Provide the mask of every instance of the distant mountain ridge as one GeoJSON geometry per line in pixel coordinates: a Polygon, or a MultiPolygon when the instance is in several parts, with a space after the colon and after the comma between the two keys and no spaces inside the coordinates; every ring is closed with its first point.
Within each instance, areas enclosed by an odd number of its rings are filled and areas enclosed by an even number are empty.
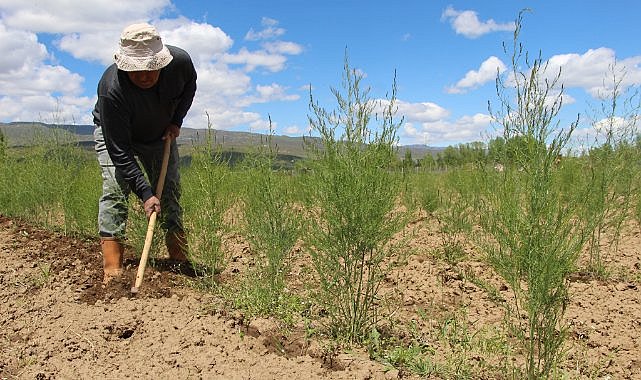
{"type": "MultiPolygon", "coordinates": [[[[92,146],[94,125],[50,124],[38,122],[16,122],[0,123],[0,128],[6,137],[9,146],[29,146],[42,139],[52,138],[59,132],[58,138],[68,139],[79,143],[84,146],[92,146]]],[[[252,146],[265,143],[267,137],[265,134],[235,131],[213,130],[215,142],[221,146],[223,150],[229,151],[248,152],[252,146]]],[[[304,140],[311,137],[294,137],[277,135],[272,137],[272,142],[278,146],[279,153],[298,157],[305,157],[304,140]]],[[[198,145],[204,143],[207,139],[208,129],[202,129],[182,128],[178,141],[179,145],[198,145]]],[[[412,145],[399,146],[399,155],[403,156],[408,148],[411,152],[414,160],[420,159],[427,154],[436,154],[445,148],[414,144],[412,145]]]]}

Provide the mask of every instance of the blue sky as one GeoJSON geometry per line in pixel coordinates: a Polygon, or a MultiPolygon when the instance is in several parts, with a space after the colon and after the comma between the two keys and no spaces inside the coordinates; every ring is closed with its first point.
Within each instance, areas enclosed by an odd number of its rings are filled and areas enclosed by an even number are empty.
{"type": "Polygon", "coordinates": [[[521,41],[532,54],[540,52],[554,70],[560,66],[566,93],[559,123],[562,127],[581,114],[581,127],[587,131],[599,120],[590,110],[602,103],[599,96],[607,93],[608,70],[616,60],[617,69],[624,73],[622,88],[634,89],[641,84],[640,0],[576,0],[448,1],[408,0],[244,1],[146,0],[128,1],[106,0],[0,0],[0,111],[0,122],[31,121],[90,124],[96,85],[105,67],[111,63],[121,29],[132,22],[148,21],[158,27],[165,43],[181,46],[193,56],[199,76],[197,97],[184,125],[193,128],[207,128],[207,113],[215,129],[266,132],[270,115],[277,134],[299,136],[308,133],[309,87],[315,99],[328,109],[336,108],[329,88],[340,87],[344,56],[347,50],[351,66],[361,72],[373,98],[382,98],[390,91],[395,72],[398,90],[398,113],[405,121],[399,132],[401,145],[417,143],[439,146],[483,140],[496,129],[488,113],[487,102],[497,103],[494,81],[498,69],[506,76],[510,57],[503,52],[502,43],[511,43],[514,20],[522,8],[530,8],[524,19],[521,41]]]}

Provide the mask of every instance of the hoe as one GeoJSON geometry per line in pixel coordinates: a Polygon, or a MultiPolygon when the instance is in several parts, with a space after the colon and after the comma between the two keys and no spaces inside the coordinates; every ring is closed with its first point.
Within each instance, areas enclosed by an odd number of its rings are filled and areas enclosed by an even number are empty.
{"type": "MultiPolygon", "coordinates": [[[[131,294],[137,294],[141,285],[150,249],[152,243],[154,230],[157,217],[157,212],[153,211],[150,216],[143,249],[135,281],[135,285],[131,288],[131,294]]],[[[161,169],[156,189],[156,198],[161,199],[170,154],[171,138],[167,137],[165,140],[161,169]]]]}

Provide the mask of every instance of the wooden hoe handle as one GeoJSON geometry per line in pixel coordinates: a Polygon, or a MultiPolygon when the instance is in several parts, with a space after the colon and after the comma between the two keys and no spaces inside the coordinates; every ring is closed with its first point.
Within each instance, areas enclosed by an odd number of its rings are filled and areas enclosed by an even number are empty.
{"type": "MultiPolygon", "coordinates": [[[[150,216],[143,249],[137,273],[134,287],[131,288],[131,292],[135,294],[138,293],[138,289],[142,282],[147,261],[153,238],[153,234],[157,217],[157,212],[153,211],[150,216]]],[[[161,199],[169,160],[171,143],[172,139],[168,137],[165,140],[161,169],[156,189],[156,198],[161,199]]]]}

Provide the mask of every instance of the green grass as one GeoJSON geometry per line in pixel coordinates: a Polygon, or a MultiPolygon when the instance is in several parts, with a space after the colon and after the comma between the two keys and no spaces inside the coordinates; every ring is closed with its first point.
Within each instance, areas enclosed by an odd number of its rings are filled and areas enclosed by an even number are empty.
{"type": "Polygon", "coordinates": [[[199,269],[204,280],[212,286],[216,286],[216,276],[227,266],[227,260],[221,246],[223,235],[232,229],[234,224],[225,221],[225,214],[234,204],[238,198],[235,191],[240,185],[237,178],[224,160],[220,147],[216,141],[214,132],[210,127],[208,131],[208,142],[196,148],[189,167],[182,171],[181,177],[182,189],[182,202],[184,209],[184,222],[188,238],[189,252],[189,258],[199,269]]]}
{"type": "Polygon", "coordinates": [[[370,333],[367,342],[368,351],[371,358],[399,371],[405,375],[411,374],[426,378],[432,377],[450,379],[507,378],[507,374],[516,371],[505,358],[514,356],[504,332],[492,327],[473,328],[468,321],[465,308],[461,308],[455,311],[437,316],[418,308],[416,318],[403,328],[403,339],[396,334],[383,334],[374,328],[370,333]],[[419,320],[424,327],[419,328],[419,320]]]}
{"type": "Polygon", "coordinates": [[[88,153],[72,143],[65,142],[60,144],[50,143],[38,145],[28,149],[10,150],[0,164],[0,186],[3,190],[0,194],[0,207],[5,215],[18,217],[43,226],[57,229],[69,234],[95,234],[97,227],[97,200],[100,193],[100,180],[97,160],[91,160],[88,153]]]}
{"type": "Polygon", "coordinates": [[[234,287],[237,294],[233,302],[236,307],[244,309],[250,316],[275,316],[289,324],[293,324],[295,315],[300,313],[300,301],[297,296],[285,291],[287,276],[289,272],[294,246],[301,237],[302,216],[295,204],[296,185],[294,178],[286,172],[276,172],[278,149],[269,135],[248,158],[243,170],[245,180],[242,193],[243,215],[240,230],[250,243],[251,253],[255,265],[246,276],[246,280],[234,287]]]}

